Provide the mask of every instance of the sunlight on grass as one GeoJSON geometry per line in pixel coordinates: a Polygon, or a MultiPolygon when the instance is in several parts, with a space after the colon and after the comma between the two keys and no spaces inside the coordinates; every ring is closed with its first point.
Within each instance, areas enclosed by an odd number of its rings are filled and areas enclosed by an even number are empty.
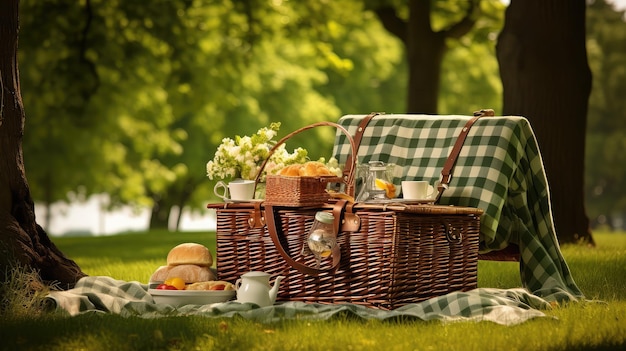
{"type": "Polygon", "coordinates": [[[570,244],[562,246],[563,255],[572,273],[575,280],[587,298],[604,300],[609,301],[626,300],[626,258],[626,234],[595,233],[594,238],[596,242],[596,248],[590,248],[583,245],[576,245],[570,244]]]}
{"type": "Polygon", "coordinates": [[[54,238],[55,243],[67,256],[75,261],[86,274],[93,276],[110,276],[116,279],[131,281],[137,281],[147,283],[151,275],[159,266],[167,264],[166,260],[169,250],[182,242],[195,242],[207,246],[211,252],[215,255],[215,232],[189,232],[181,233],[156,231],[158,232],[136,233],[104,237],[84,237],[54,238]]]}

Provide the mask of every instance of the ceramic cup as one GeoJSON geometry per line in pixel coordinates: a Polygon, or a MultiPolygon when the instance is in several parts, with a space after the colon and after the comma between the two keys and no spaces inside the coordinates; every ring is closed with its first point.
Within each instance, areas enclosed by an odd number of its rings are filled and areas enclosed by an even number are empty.
{"type": "Polygon", "coordinates": [[[410,200],[419,200],[428,199],[432,194],[432,188],[427,181],[402,181],[401,185],[402,189],[403,198],[410,200]]]}
{"type": "Polygon", "coordinates": [[[254,198],[255,180],[249,180],[237,179],[232,181],[227,184],[222,181],[218,181],[214,188],[215,195],[225,200],[231,200],[240,201],[251,200],[254,198]]]}

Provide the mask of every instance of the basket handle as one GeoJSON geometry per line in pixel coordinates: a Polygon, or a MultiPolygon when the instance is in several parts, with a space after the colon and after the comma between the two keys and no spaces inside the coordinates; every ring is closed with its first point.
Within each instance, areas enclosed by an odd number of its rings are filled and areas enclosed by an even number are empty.
{"type": "MultiPolygon", "coordinates": [[[[325,272],[331,272],[337,269],[339,265],[341,257],[341,253],[339,245],[336,245],[332,250],[333,264],[327,269],[316,269],[299,262],[290,256],[283,246],[278,234],[278,227],[276,224],[276,218],[274,208],[272,205],[265,205],[265,220],[269,234],[277,250],[288,264],[302,273],[312,276],[319,276],[320,273],[325,272]]],[[[344,200],[339,200],[333,207],[333,214],[335,218],[334,227],[335,225],[335,230],[338,234],[342,221],[341,219],[348,201],[344,200]]]]}
{"type": "MultiPolygon", "coordinates": [[[[360,148],[361,141],[366,128],[370,121],[376,116],[384,114],[380,112],[372,112],[362,119],[358,126],[353,138],[355,144],[354,149],[357,150],[356,154],[358,155],[358,149],[360,148]]],[[[343,174],[346,175],[351,171],[356,162],[352,162],[354,158],[348,154],[346,163],[344,167],[343,174]]],[[[354,191],[354,189],[351,190],[354,191]]]]}
{"type": "Polygon", "coordinates": [[[288,134],[277,142],[269,151],[268,156],[262,163],[255,179],[255,193],[256,191],[256,187],[260,179],[262,173],[267,163],[278,147],[292,137],[300,133],[313,128],[321,126],[331,126],[336,128],[345,134],[351,145],[351,153],[352,157],[347,159],[353,164],[350,167],[350,172],[345,173],[342,179],[346,186],[347,195],[354,196],[354,172],[356,168],[357,156],[357,149],[353,138],[347,130],[342,126],[336,123],[327,121],[321,121],[306,126],[296,130],[288,134]]]}

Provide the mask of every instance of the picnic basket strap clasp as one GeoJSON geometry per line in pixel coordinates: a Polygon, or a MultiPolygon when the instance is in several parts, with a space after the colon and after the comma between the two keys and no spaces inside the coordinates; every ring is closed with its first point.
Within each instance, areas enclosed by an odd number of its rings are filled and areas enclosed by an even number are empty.
{"type": "MultiPolygon", "coordinates": [[[[277,250],[288,264],[302,273],[312,276],[317,276],[323,272],[333,272],[338,268],[341,258],[341,253],[339,245],[336,245],[332,250],[331,255],[333,259],[332,265],[327,269],[316,269],[299,262],[289,255],[289,253],[285,249],[279,236],[279,228],[282,228],[277,223],[275,210],[273,205],[266,205],[264,210],[266,220],[267,230],[272,241],[277,250]]],[[[333,206],[332,211],[335,219],[334,224],[336,232],[340,231],[346,206],[349,202],[345,200],[339,200],[333,206]]]]}
{"type": "Polygon", "coordinates": [[[265,217],[262,215],[263,213],[261,209],[261,202],[255,202],[254,205],[254,209],[250,218],[248,218],[248,222],[249,228],[262,228],[266,225],[265,217]]]}

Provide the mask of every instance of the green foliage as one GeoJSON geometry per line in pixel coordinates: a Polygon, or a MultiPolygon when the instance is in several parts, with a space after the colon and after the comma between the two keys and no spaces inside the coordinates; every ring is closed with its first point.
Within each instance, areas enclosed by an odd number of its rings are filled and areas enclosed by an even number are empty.
{"type": "MultiPolygon", "coordinates": [[[[175,205],[203,208],[212,187],[206,176],[205,166],[224,137],[250,134],[271,122],[281,122],[283,131],[288,132],[317,121],[338,119],[346,108],[355,112],[368,111],[369,96],[386,83],[401,56],[400,47],[387,44],[387,37],[371,14],[361,13],[359,1],[321,6],[317,1],[295,2],[230,2],[214,3],[178,1],[159,1],[151,3],[116,1],[93,1],[86,3],[51,0],[46,2],[24,1],[22,8],[21,67],[29,137],[25,141],[26,165],[35,200],[47,203],[68,199],[68,193],[77,193],[82,197],[101,192],[109,194],[112,206],[124,204],[169,208],[175,205]],[[352,102],[341,107],[336,101],[336,91],[350,91],[352,102]],[[368,65],[368,71],[354,69],[354,61],[368,65]],[[382,44],[385,54],[366,56],[362,52],[377,52],[382,44]],[[363,17],[374,24],[363,29],[363,17]],[[343,43],[357,38],[344,48],[343,43]]],[[[295,139],[291,143],[308,149],[312,159],[330,155],[335,130],[320,128],[295,139]]],[[[382,108],[384,103],[379,101],[376,107],[382,108]]]]}
{"type": "Polygon", "coordinates": [[[459,40],[448,40],[449,49],[444,58],[442,69],[441,86],[439,97],[439,112],[444,115],[451,114],[469,115],[474,111],[490,107],[496,111],[501,111],[502,101],[502,84],[499,77],[498,64],[495,53],[495,47],[498,34],[502,28],[504,20],[504,5],[496,1],[482,1],[480,15],[471,31],[459,40]]]}
{"type": "MultiPolygon", "coordinates": [[[[26,115],[26,132],[23,146],[27,176],[34,200],[43,204],[84,199],[93,194],[108,193],[111,207],[129,204],[140,208],[153,207],[167,215],[173,206],[204,212],[206,202],[213,199],[213,182],[206,177],[206,166],[223,138],[251,134],[273,122],[282,122],[279,137],[316,121],[335,121],[344,114],[376,112],[404,113],[407,96],[407,60],[404,45],[384,29],[371,9],[385,3],[397,9],[399,17],[408,18],[408,8],[403,1],[346,0],[339,2],[310,0],[296,1],[231,1],[215,2],[176,0],[144,2],[115,0],[111,1],[23,0],[20,4],[20,76],[26,115]]],[[[614,11],[602,1],[594,1],[588,8],[588,56],[594,75],[594,89],[590,99],[586,191],[590,217],[624,211],[624,167],[613,167],[624,163],[624,107],[626,54],[623,15],[614,11]]],[[[500,111],[502,91],[495,54],[495,43],[503,21],[504,5],[498,1],[481,1],[473,30],[459,40],[449,40],[441,74],[439,106],[440,114],[468,114],[483,107],[500,111]]],[[[311,159],[330,156],[336,130],[332,128],[316,128],[289,139],[287,148],[305,147],[311,159]]],[[[468,2],[433,1],[431,17],[435,31],[459,20],[468,2]]]]}

